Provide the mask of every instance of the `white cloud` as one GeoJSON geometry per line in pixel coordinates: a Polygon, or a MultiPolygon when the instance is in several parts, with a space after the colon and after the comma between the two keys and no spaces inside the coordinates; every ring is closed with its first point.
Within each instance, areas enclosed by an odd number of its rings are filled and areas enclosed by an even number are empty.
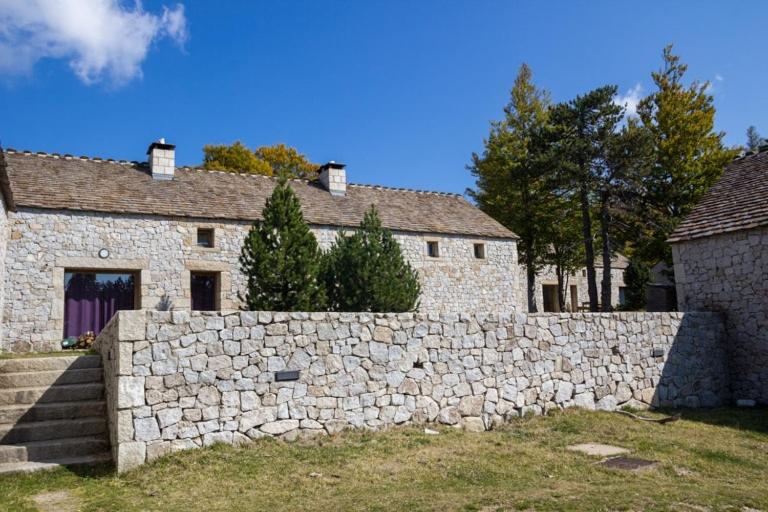
{"type": "Polygon", "coordinates": [[[188,35],[184,6],[179,4],[172,8],[163,7],[163,14],[154,14],[144,11],[139,0],[131,6],[124,5],[118,0],[0,0],[0,74],[18,75],[30,73],[38,61],[44,58],[66,59],[75,74],[87,85],[107,78],[118,85],[141,76],[141,65],[153,41],[167,36],[182,47],[188,35]]]}
{"type": "Polygon", "coordinates": [[[714,81],[708,81],[704,91],[708,94],[713,95],[717,92],[719,92],[720,86],[715,84],[724,81],[724,77],[718,73],[714,75],[714,81]]]}
{"type": "Polygon", "coordinates": [[[634,87],[630,88],[624,95],[619,95],[614,99],[614,103],[626,108],[625,113],[626,117],[633,117],[637,116],[637,108],[640,102],[643,98],[643,93],[644,89],[640,83],[637,83],[634,87]]]}

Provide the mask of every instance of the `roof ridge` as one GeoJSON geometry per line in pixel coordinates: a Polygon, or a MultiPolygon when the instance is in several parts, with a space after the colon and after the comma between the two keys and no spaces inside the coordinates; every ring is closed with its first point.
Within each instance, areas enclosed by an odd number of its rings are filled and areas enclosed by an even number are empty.
{"type": "Polygon", "coordinates": [[[430,194],[442,196],[456,197],[463,198],[461,194],[450,192],[430,191],[432,190],[417,189],[397,187],[393,187],[380,185],[363,184],[353,183],[349,183],[348,186],[386,190],[392,190],[397,191],[417,193],[424,194],[430,194]]]}
{"type": "MultiPolygon", "coordinates": [[[[463,198],[461,194],[458,193],[435,191],[420,189],[416,189],[401,187],[393,187],[381,185],[364,184],[356,183],[349,183],[348,186],[364,188],[410,192],[424,194],[432,194],[436,195],[463,198]]],[[[231,175],[236,175],[248,177],[254,177],[275,180],[279,178],[275,176],[270,176],[262,174],[243,171],[235,171],[214,169],[210,169],[200,166],[190,166],[180,166],[176,167],[177,170],[194,171],[200,172],[217,173],[231,175]]],[[[317,179],[301,178],[289,178],[288,181],[310,183],[318,181],[317,179]]]]}
{"type": "MultiPolygon", "coordinates": [[[[9,154],[16,154],[26,156],[35,156],[56,159],[88,161],[98,163],[114,163],[122,165],[148,165],[148,162],[121,160],[86,155],[76,156],[69,154],[52,153],[40,151],[35,152],[30,150],[19,150],[9,147],[2,150],[9,154]]],[[[402,187],[396,187],[372,184],[350,183],[347,186],[374,189],[387,190],[452,197],[463,198],[463,195],[459,193],[435,191],[431,190],[402,187]]],[[[177,166],[176,169],[182,170],[215,173],[264,178],[272,180],[278,179],[277,177],[243,171],[228,171],[213,169],[208,169],[201,166],[186,166],[177,166]]],[[[288,181],[310,183],[318,180],[315,179],[303,178],[289,178],[288,181]]]]}
{"type": "MultiPolygon", "coordinates": [[[[233,171],[227,170],[209,169],[199,166],[177,166],[175,170],[195,171],[199,172],[216,173],[231,175],[235,175],[247,177],[256,177],[274,180],[280,179],[277,177],[243,171],[233,171]]],[[[292,181],[308,183],[315,181],[305,178],[288,178],[288,181],[292,181]]]]}
{"type": "Polygon", "coordinates": [[[759,146],[756,150],[747,150],[733,158],[732,162],[740,161],[745,159],[762,155],[768,154],[768,144],[759,146]]]}
{"type": "Polygon", "coordinates": [[[118,160],[110,158],[104,158],[96,156],[85,156],[87,155],[76,156],[66,153],[67,154],[52,153],[40,151],[34,152],[30,150],[19,150],[9,147],[2,150],[8,154],[13,154],[25,156],[34,156],[46,158],[70,160],[75,160],[88,161],[98,163],[111,163],[123,165],[148,165],[148,162],[143,162],[123,160],[118,160]]]}

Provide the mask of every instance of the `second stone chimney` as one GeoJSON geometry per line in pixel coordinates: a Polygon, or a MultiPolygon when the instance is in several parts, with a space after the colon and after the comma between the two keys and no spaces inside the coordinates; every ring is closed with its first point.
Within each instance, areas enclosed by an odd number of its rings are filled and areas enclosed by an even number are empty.
{"type": "Polygon", "coordinates": [[[321,166],[319,174],[319,179],[322,185],[334,196],[345,196],[346,194],[347,183],[345,165],[331,161],[321,166]]]}
{"type": "Polygon", "coordinates": [[[149,158],[149,164],[152,177],[159,180],[169,180],[173,179],[175,170],[175,145],[165,143],[165,139],[161,138],[156,142],[151,143],[147,151],[149,158]]]}

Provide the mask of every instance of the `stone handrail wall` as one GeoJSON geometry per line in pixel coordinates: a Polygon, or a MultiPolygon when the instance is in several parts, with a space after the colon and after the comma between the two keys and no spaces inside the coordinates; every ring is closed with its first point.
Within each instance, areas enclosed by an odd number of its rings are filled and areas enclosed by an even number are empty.
{"type": "Polygon", "coordinates": [[[713,313],[654,313],[494,315],[421,314],[121,311],[96,340],[105,362],[111,434],[118,470],[122,471],[171,451],[209,445],[216,442],[237,443],[267,435],[292,439],[354,427],[379,428],[402,423],[435,422],[481,431],[510,417],[573,406],[611,410],[623,405],[716,406],[729,399],[722,317],[713,313]],[[298,380],[275,381],[276,372],[299,370],[298,380]]]}

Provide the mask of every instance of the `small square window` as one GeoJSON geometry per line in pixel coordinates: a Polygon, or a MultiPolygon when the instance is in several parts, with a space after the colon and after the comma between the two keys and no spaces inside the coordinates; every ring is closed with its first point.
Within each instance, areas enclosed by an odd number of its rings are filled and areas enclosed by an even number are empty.
{"type": "Polygon", "coordinates": [[[439,256],[439,246],[437,241],[428,241],[427,244],[427,255],[430,257],[434,258],[438,258],[439,256]]]}
{"type": "Polygon", "coordinates": [[[197,246],[200,247],[210,248],[214,247],[214,230],[207,228],[198,228],[197,233],[197,246]]]}
{"type": "Polygon", "coordinates": [[[474,255],[476,259],[485,259],[485,245],[482,243],[475,243],[474,246],[474,255]]]}

